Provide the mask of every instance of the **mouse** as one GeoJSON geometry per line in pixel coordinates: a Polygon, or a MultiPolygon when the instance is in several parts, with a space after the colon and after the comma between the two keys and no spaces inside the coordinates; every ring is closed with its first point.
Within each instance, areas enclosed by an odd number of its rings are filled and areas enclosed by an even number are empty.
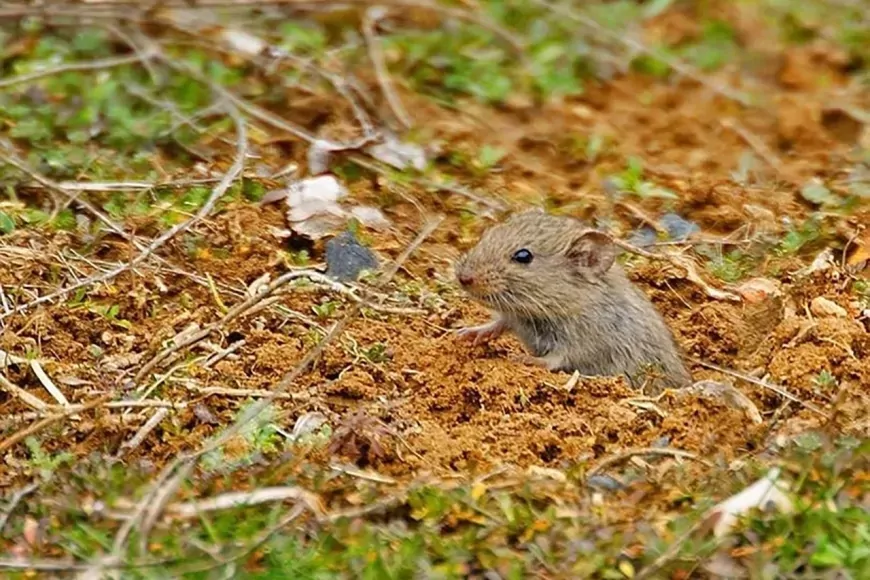
{"type": "Polygon", "coordinates": [[[493,315],[489,323],[457,330],[460,336],[477,344],[496,338],[506,331],[513,332],[531,353],[522,359],[553,371],[578,372],[585,376],[626,376],[632,385],[653,392],[690,385],[692,381],[672,332],[649,298],[630,281],[617,259],[619,252],[611,237],[570,216],[559,216],[536,209],[516,213],[485,231],[475,246],[455,263],[455,274],[459,285],[473,299],[490,309],[493,315]]]}

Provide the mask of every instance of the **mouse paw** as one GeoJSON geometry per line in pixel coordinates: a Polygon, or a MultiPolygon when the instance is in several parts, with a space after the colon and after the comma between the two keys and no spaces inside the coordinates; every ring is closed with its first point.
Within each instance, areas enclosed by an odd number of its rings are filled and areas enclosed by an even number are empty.
{"type": "Polygon", "coordinates": [[[496,338],[502,334],[506,328],[504,323],[500,320],[494,320],[486,324],[477,326],[463,328],[457,331],[457,335],[466,340],[471,340],[473,345],[476,345],[492,339],[496,338]]]}
{"type": "Polygon", "coordinates": [[[512,358],[518,362],[523,364],[545,368],[552,371],[557,370],[561,367],[563,362],[562,357],[555,355],[549,355],[542,357],[537,357],[523,354],[525,355],[518,355],[512,358]]]}

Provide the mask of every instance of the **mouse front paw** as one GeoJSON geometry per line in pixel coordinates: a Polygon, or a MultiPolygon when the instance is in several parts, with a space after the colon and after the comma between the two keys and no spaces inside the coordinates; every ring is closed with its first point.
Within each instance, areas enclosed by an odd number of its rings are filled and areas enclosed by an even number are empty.
{"type": "Polygon", "coordinates": [[[473,346],[498,337],[505,331],[505,324],[500,320],[493,320],[487,324],[459,329],[456,334],[461,338],[472,341],[473,346]]]}
{"type": "Polygon", "coordinates": [[[560,370],[564,362],[561,356],[555,355],[547,355],[542,357],[538,357],[524,354],[512,357],[515,361],[525,365],[541,367],[553,371],[560,370]]]}

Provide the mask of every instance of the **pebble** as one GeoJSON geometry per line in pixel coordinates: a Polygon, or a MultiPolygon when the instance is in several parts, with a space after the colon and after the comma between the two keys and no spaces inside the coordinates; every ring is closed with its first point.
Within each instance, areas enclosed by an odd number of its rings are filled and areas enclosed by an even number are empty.
{"type": "Polygon", "coordinates": [[[693,233],[700,231],[700,227],[696,224],[683,218],[675,213],[666,213],[658,221],[667,231],[670,238],[675,241],[682,241],[686,239],[693,233]]]}
{"type": "Polygon", "coordinates": [[[354,281],[364,269],[375,270],[378,266],[378,262],[374,254],[366,247],[360,244],[352,232],[346,231],[329,240],[326,244],[326,258],[327,268],[326,275],[340,281],[354,281]]]}
{"type": "Polygon", "coordinates": [[[848,316],[846,309],[831,300],[824,297],[817,297],[810,303],[810,310],[812,314],[818,317],[823,318],[827,317],[832,318],[847,318],[848,316]]]}
{"type": "Polygon", "coordinates": [[[614,478],[607,475],[596,475],[598,474],[588,477],[586,483],[588,487],[595,489],[600,489],[608,491],[617,491],[623,489],[625,486],[614,478]]]}
{"type": "Polygon", "coordinates": [[[739,285],[736,290],[741,297],[748,303],[760,303],[772,297],[776,297],[782,294],[776,281],[766,278],[753,278],[739,285]]]}

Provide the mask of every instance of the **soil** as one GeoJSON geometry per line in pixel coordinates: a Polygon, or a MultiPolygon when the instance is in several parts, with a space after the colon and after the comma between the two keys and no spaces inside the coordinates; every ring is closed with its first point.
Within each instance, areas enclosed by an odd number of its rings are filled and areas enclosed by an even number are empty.
{"type": "MultiPolygon", "coordinates": [[[[847,245],[860,223],[870,223],[867,209],[835,219],[827,234],[795,254],[764,259],[753,274],[777,281],[783,295],[751,303],[714,300],[670,263],[633,258],[626,263],[631,276],[651,297],[673,329],[696,378],[730,382],[754,403],[764,420],[755,425],[744,411],[716,398],[670,393],[652,400],[617,378],[582,378],[568,391],[569,375],[531,368],[515,360],[523,348],[510,336],[473,348],[448,331],[485,320],[488,315],[453,286],[451,262],[491,223],[483,215],[467,221],[460,210],[484,213],[462,196],[428,192],[414,185],[400,190],[373,176],[352,183],[353,199],[380,204],[395,227],[388,232],[365,231],[366,238],[385,263],[398,255],[420,230],[425,217],[407,199],[411,195],[427,213],[444,214],[445,220],[411,257],[385,293],[407,296],[407,307],[424,308],[425,314],[386,314],[366,310],[277,403],[277,423],[288,432],[304,413],[322,412],[334,428],[359,411],[382,422],[384,447],[356,448],[342,459],[399,477],[460,472],[483,473],[502,465],[558,467],[599,459],[628,448],[663,444],[730,462],[764,448],[777,438],[814,428],[835,428],[846,434],[870,435],[866,410],[870,391],[870,335],[849,276],[841,265],[861,244],[847,245]],[[704,367],[697,359],[785,388],[800,402],[787,400],[772,390],[704,367]],[[833,266],[804,276],[799,271],[827,246],[835,250],[833,266]],[[820,295],[844,308],[845,317],[814,316],[809,305],[820,295]],[[377,357],[364,355],[379,344],[385,346],[377,357]],[[831,385],[818,380],[823,370],[833,377],[831,385]]],[[[836,74],[826,90],[806,86],[804,61],[825,62],[821,57],[796,53],[768,80],[768,108],[745,108],[689,80],[665,83],[634,74],[589,87],[583,98],[541,105],[517,104],[497,110],[469,104],[461,110],[445,110],[409,93],[402,98],[446,150],[475,150],[485,143],[509,151],[499,171],[478,179],[474,187],[517,208],[546,199],[550,208],[588,220],[609,220],[621,236],[670,210],[699,225],[705,239],[724,240],[719,248],[750,248],[757,240],[783,236],[792,224],[801,224],[814,209],[798,193],[809,178],[840,179],[852,161],[855,134],[831,110],[832,95],[842,95],[836,74]],[[642,157],[647,178],[679,194],[678,202],[633,199],[629,207],[610,204],[601,184],[605,176],[622,171],[629,155],[642,157]],[[594,165],[571,150],[572,136],[607,135],[607,146],[594,165]],[[756,183],[743,187],[731,179],[746,152],[754,150],[761,160],[756,183]]],[[[89,401],[105,393],[123,394],[137,371],[184,328],[218,321],[224,315],[214,293],[185,275],[148,266],[92,290],[91,302],[117,305],[119,323],[87,307],[54,302],[5,320],[0,349],[21,357],[37,351],[45,369],[71,402],[89,401]]],[[[249,391],[272,389],[352,303],[336,293],[311,285],[283,294],[279,303],[301,316],[288,316],[272,307],[232,322],[192,350],[157,367],[145,387],[125,395],[184,404],[125,457],[159,466],[231,422],[249,391]],[[208,369],[198,359],[243,338],[245,345],[208,369]],[[319,318],[311,307],[333,300],[340,304],[332,319],[319,318]]],[[[243,299],[225,289],[242,290],[266,273],[274,279],[285,269],[288,243],[270,232],[287,226],[278,208],[237,202],[196,228],[197,250],[175,239],[163,254],[182,270],[213,279],[227,308],[243,299]]],[[[0,285],[45,293],[58,286],[61,248],[87,249],[87,242],[67,233],[17,232],[4,240],[0,285]]],[[[116,453],[151,413],[100,409],[94,414],[52,424],[39,432],[45,450],[116,453]]],[[[0,394],[0,439],[7,439],[33,423],[32,408],[5,391],[0,394]]],[[[9,365],[7,379],[43,402],[54,403],[27,365],[9,365]]],[[[135,254],[123,240],[106,238],[89,254],[105,262],[128,259],[135,254]]],[[[20,444],[5,452],[12,466],[26,456],[20,444]]],[[[20,474],[4,469],[0,486],[10,486],[20,474]]],[[[310,246],[315,263],[322,258],[322,244],[310,246]]],[[[698,267],[712,286],[727,286],[698,267]]]]}

